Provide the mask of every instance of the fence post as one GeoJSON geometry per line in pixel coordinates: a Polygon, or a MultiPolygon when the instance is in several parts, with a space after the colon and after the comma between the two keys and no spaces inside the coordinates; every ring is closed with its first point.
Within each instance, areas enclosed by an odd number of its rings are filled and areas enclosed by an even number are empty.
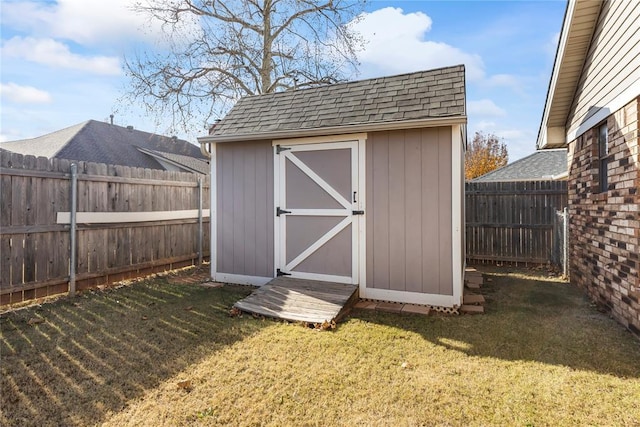
{"type": "Polygon", "coordinates": [[[563,229],[564,227],[563,234],[563,255],[564,260],[563,265],[563,273],[564,277],[568,277],[569,269],[569,251],[568,247],[569,237],[569,222],[568,207],[563,208],[563,229]]]}
{"type": "Polygon", "coordinates": [[[71,165],[71,179],[70,224],[70,263],[69,270],[70,268],[69,281],[69,296],[75,296],[76,290],[76,236],[77,226],[76,221],[77,199],[77,164],[73,163],[71,165]]]}
{"type": "Polygon", "coordinates": [[[203,258],[203,188],[202,177],[198,177],[198,266],[202,266],[203,258]]]}

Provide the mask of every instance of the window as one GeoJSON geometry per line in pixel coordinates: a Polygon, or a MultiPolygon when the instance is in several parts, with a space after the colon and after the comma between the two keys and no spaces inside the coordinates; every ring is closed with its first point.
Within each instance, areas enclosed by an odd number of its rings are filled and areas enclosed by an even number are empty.
{"type": "Polygon", "coordinates": [[[608,188],[608,166],[609,158],[608,135],[608,131],[607,124],[605,123],[598,127],[598,146],[599,168],[599,192],[606,192],[608,188]]]}

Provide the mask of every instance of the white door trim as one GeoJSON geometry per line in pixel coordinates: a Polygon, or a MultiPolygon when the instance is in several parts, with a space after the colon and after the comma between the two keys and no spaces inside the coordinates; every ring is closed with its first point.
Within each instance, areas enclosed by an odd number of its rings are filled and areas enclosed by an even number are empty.
{"type": "MultiPolygon", "coordinates": [[[[342,205],[346,209],[329,209],[320,211],[323,216],[336,216],[349,215],[321,239],[328,241],[333,235],[327,238],[332,231],[336,234],[343,229],[350,223],[352,227],[352,272],[350,278],[346,277],[320,274],[296,272],[294,276],[307,279],[356,284],[361,283],[366,269],[365,243],[364,239],[365,225],[365,215],[352,215],[351,210],[365,210],[365,161],[364,145],[367,134],[358,134],[277,140],[272,141],[274,155],[274,273],[283,266],[286,260],[285,248],[286,236],[286,228],[275,212],[278,207],[286,206],[285,184],[286,180],[284,166],[286,158],[299,160],[295,155],[287,157],[287,153],[294,153],[298,151],[315,151],[322,147],[315,144],[332,144],[326,149],[335,149],[346,148],[354,150],[351,157],[352,170],[358,172],[352,174],[352,188],[356,189],[358,195],[357,202],[350,202],[338,193],[321,178],[316,180],[317,175],[301,162],[305,166],[301,170],[319,184],[322,188],[342,205]],[[277,145],[282,145],[292,149],[277,154],[277,145]],[[314,176],[310,175],[306,172],[311,172],[314,176]],[[340,226],[346,221],[346,225],[340,226]]],[[[314,209],[289,209],[293,214],[310,216],[317,215],[318,211],[314,209]]],[[[312,253],[324,243],[310,247],[288,264],[290,265],[308,251],[312,253]]],[[[301,167],[296,161],[292,160],[296,166],[301,167]]]]}
{"type": "Polygon", "coordinates": [[[353,264],[359,266],[358,276],[359,290],[359,295],[364,295],[366,288],[366,273],[367,269],[366,242],[366,157],[366,134],[363,134],[358,140],[358,189],[359,196],[357,200],[357,209],[365,212],[365,215],[361,215],[357,217],[358,227],[358,252],[354,256],[354,260],[357,255],[357,263],[353,264]]]}
{"type": "MultiPolygon", "coordinates": [[[[304,145],[322,143],[341,143],[355,141],[362,141],[366,140],[367,134],[365,133],[354,133],[352,134],[334,135],[315,137],[299,138],[295,138],[274,140],[272,143],[273,146],[282,145],[292,146],[293,145],[304,145]]],[[[313,146],[306,149],[309,150],[314,150],[313,146]]]]}

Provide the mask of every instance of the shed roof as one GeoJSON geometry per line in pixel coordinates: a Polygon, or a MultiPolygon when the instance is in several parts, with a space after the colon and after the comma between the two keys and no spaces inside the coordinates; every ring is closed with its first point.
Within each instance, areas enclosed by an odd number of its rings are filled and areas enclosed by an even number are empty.
{"type": "Polygon", "coordinates": [[[471,180],[473,182],[494,182],[517,181],[533,181],[565,178],[568,170],[567,155],[567,149],[562,148],[560,149],[550,149],[537,151],[532,154],[486,174],[471,180]]]}
{"type": "Polygon", "coordinates": [[[323,135],[333,133],[356,132],[370,130],[415,127],[448,123],[466,123],[464,65],[449,67],[405,74],[336,84],[307,89],[244,97],[240,99],[228,114],[216,125],[212,134],[198,139],[203,143],[210,142],[241,141],[260,139],[273,139],[281,137],[323,135]]]}
{"type": "Polygon", "coordinates": [[[0,143],[0,147],[9,151],[26,155],[40,156],[50,158],[61,158],[65,159],[155,169],[164,169],[156,159],[160,153],[167,159],[167,153],[182,157],[172,158],[173,163],[178,165],[182,162],[185,170],[196,169],[203,165],[194,166],[195,161],[203,163],[206,171],[206,160],[197,146],[187,141],[94,120],[89,120],[82,123],[35,138],[0,143]],[[143,150],[148,150],[157,154],[150,153],[143,150]]]}

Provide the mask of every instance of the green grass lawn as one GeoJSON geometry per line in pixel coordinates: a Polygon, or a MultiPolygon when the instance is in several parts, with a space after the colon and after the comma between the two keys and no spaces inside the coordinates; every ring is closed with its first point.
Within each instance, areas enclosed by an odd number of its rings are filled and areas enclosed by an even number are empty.
{"type": "Polygon", "coordinates": [[[538,276],[494,268],[486,271],[491,281],[482,289],[487,301],[484,315],[444,316],[397,315],[357,309],[331,332],[249,316],[231,317],[227,313],[234,302],[250,293],[250,288],[231,286],[216,288],[173,284],[162,278],[5,313],[0,317],[1,425],[29,426],[141,425],[323,425],[503,425],[507,426],[612,425],[640,425],[640,341],[589,304],[582,292],[565,283],[538,276]]]}

